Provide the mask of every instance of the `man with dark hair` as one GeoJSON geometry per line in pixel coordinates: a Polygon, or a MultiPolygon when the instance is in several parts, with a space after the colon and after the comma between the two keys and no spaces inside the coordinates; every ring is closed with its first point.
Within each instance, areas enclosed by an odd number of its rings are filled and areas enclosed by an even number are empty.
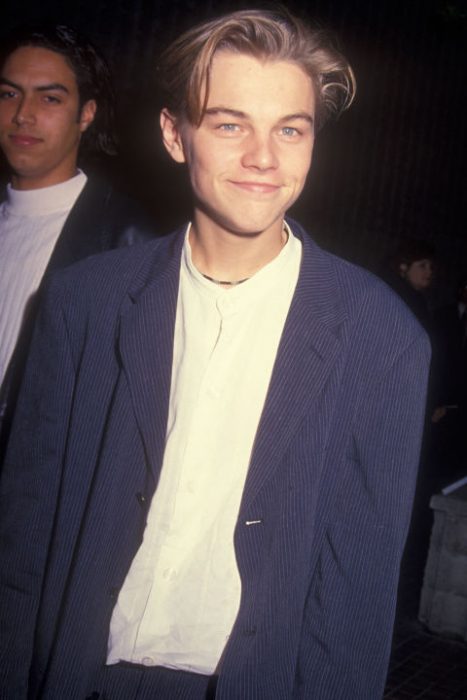
{"type": "Polygon", "coordinates": [[[113,153],[112,116],[113,112],[111,80],[107,65],[91,44],[64,25],[20,28],[5,41],[0,61],[0,146],[11,170],[11,180],[0,208],[0,384],[0,459],[7,438],[16,395],[28,349],[39,289],[45,273],[106,249],[126,244],[144,235],[136,226],[136,212],[125,199],[115,194],[108,184],[88,177],[76,167],[79,149],[113,153]]]}
{"type": "Polygon", "coordinates": [[[391,643],[399,564],[408,525],[422,429],[429,348],[424,331],[391,290],[368,273],[321,250],[296,223],[283,217],[302,190],[310,165],[316,128],[352,101],[355,80],[347,62],[322,34],[284,12],[240,11],[195,27],[167,50],[159,67],[167,98],[160,119],[164,144],[173,159],[187,164],[195,202],[191,223],[163,240],[91,259],[55,276],[40,317],[6,462],[0,502],[0,679],[8,697],[104,700],[375,700],[382,695],[391,643]]]}

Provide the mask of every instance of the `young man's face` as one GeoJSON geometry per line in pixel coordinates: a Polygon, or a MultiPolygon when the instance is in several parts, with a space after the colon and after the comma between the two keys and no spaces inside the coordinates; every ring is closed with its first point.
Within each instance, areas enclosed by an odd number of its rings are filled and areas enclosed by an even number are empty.
{"type": "Polygon", "coordinates": [[[221,50],[213,59],[209,96],[206,113],[199,128],[187,123],[178,125],[165,109],[160,117],[165,145],[175,160],[187,162],[195,200],[195,225],[214,231],[222,230],[239,235],[281,232],[283,216],[302,191],[310,165],[314,139],[315,96],[311,80],[298,65],[283,61],[260,61],[250,56],[221,50]]]}
{"type": "Polygon", "coordinates": [[[0,145],[12,170],[12,185],[18,189],[35,189],[60,183],[74,176],[76,172],[76,161],[81,134],[92,122],[97,107],[92,99],[80,110],[78,89],[74,73],[62,55],[44,48],[24,46],[19,48],[8,57],[1,71],[0,86],[0,145]]]}

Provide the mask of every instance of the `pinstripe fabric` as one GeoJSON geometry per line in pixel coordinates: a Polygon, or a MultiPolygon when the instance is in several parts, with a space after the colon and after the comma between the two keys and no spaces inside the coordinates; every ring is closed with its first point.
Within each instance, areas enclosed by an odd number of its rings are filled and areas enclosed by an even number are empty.
{"type": "MultiPolygon", "coordinates": [[[[390,645],[399,563],[407,529],[420,443],[429,348],[424,333],[405,307],[383,284],[365,272],[320,250],[296,225],[292,226],[304,245],[302,269],[277,356],[251,460],[235,534],[235,545],[242,586],[240,611],[225,652],[216,695],[219,700],[270,700],[315,698],[321,700],[372,700],[382,695],[390,645]]],[[[81,700],[98,691],[113,603],[142,537],[147,506],[157,483],[164,447],[180,254],[183,236],[179,233],[162,240],[93,258],[58,274],[50,286],[34,342],[1,489],[0,562],[0,698],[24,698],[30,666],[30,698],[81,700]]]]}
{"type": "Polygon", "coordinates": [[[103,668],[96,685],[99,689],[100,699],[117,700],[127,700],[134,698],[141,700],[153,700],[157,698],[169,700],[215,700],[216,678],[198,674],[172,670],[159,667],[145,667],[123,663],[103,668]]]}
{"type": "MultiPolygon", "coordinates": [[[[91,176],[68,215],[50,258],[40,286],[40,291],[44,287],[46,278],[52,271],[63,268],[97,253],[107,250],[149,240],[155,234],[143,226],[142,216],[134,203],[114,191],[109,184],[91,176]]],[[[19,338],[6,377],[0,388],[0,463],[4,457],[13,414],[34,325],[40,292],[35,297],[30,300],[19,338]]]]}

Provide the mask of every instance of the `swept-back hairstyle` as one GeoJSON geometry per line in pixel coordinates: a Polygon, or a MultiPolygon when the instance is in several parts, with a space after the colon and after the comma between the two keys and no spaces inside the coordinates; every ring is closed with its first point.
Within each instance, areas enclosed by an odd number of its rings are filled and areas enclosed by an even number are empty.
{"type": "Polygon", "coordinates": [[[82,148],[91,151],[100,152],[110,155],[115,153],[114,117],[114,93],[109,68],[103,57],[89,41],[73,29],[64,25],[42,24],[25,24],[15,29],[2,43],[0,51],[0,67],[4,65],[9,56],[17,49],[29,46],[47,49],[62,55],[75,75],[79,94],[80,110],[88,100],[95,100],[97,107],[95,119],[82,136],[82,148]]]}
{"type": "Polygon", "coordinates": [[[175,117],[188,119],[193,125],[200,126],[209,97],[210,75],[213,58],[217,51],[224,50],[250,55],[261,60],[277,60],[293,62],[300,66],[311,79],[315,88],[317,128],[321,127],[331,116],[337,117],[354,99],[356,85],[353,72],[347,60],[333,46],[327,33],[320,28],[311,28],[301,20],[289,14],[285,9],[276,11],[250,10],[238,11],[198,25],[183,34],[167,48],[161,56],[158,66],[159,83],[166,106],[175,117]]]}

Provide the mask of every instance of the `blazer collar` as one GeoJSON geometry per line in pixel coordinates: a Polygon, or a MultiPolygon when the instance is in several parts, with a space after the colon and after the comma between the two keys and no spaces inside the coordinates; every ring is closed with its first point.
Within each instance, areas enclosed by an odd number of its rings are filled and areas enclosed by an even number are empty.
{"type": "Polygon", "coordinates": [[[170,236],[147,245],[148,256],[134,278],[123,307],[120,322],[119,350],[124,371],[127,377],[136,418],[145,447],[149,465],[156,481],[161,468],[165,445],[171,377],[175,320],[178,295],[180,260],[185,228],[170,236]]]}
{"type": "MultiPolygon", "coordinates": [[[[331,256],[321,250],[295,222],[289,221],[293,231],[302,241],[303,257],[299,278],[279,346],[267,396],[256,438],[244,493],[244,507],[248,505],[274,470],[304,417],[312,408],[324,386],[340,350],[340,327],[345,318],[344,305],[339,296],[339,286],[331,256]]],[[[186,227],[155,243],[154,250],[135,277],[122,313],[120,331],[120,353],[132,396],[134,410],[152,470],[156,479],[160,470],[164,453],[170,389],[175,321],[178,293],[180,261],[186,227]]]]}
{"type": "Polygon", "coordinates": [[[46,272],[50,272],[56,269],[62,268],[84,258],[102,251],[106,248],[103,242],[106,238],[105,222],[107,213],[107,207],[111,192],[109,185],[93,178],[88,179],[67,217],[48,263],[46,272]]]}

